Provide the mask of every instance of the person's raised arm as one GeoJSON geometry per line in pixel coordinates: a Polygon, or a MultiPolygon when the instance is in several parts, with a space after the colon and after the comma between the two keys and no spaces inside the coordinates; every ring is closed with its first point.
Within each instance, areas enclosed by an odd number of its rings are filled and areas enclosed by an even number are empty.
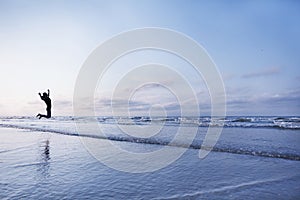
{"type": "Polygon", "coordinates": [[[50,90],[48,88],[48,98],[50,95],[50,90]]]}
{"type": "Polygon", "coordinates": [[[42,97],[41,93],[38,93],[41,99],[42,99],[42,97]]]}

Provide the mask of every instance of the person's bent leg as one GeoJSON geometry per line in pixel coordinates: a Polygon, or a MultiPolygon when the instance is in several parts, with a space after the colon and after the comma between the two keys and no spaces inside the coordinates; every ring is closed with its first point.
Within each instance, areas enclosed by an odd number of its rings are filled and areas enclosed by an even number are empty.
{"type": "Polygon", "coordinates": [[[47,109],[47,118],[51,118],[51,110],[49,109],[47,109]]]}
{"type": "Polygon", "coordinates": [[[47,115],[39,114],[39,119],[43,118],[41,117],[48,118],[47,115]]]}

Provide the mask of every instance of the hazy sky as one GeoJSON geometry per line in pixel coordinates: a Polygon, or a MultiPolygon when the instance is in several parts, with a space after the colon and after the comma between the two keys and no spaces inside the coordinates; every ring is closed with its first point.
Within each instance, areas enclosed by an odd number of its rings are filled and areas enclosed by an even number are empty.
{"type": "MultiPolygon", "coordinates": [[[[93,1],[89,0],[75,1],[48,1],[0,0],[0,93],[0,115],[34,115],[45,110],[45,106],[36,93],[50,89],[53,102],[53,115],[73,115],[72,104],[74,85],[79,71],[83,63],[92,51],[104,41],[119,33],[136,28],[151,27],[159,27],[171,29],[181,32],[191,37],[205,48],[218,67],[224,81],[227,98],[227,115],[300,115],[300,14],[300,1],[258,1],[176,1],[172,0],[130,1],[93,1]]],[[[167,105],[171,110],[175,96],[168,94],[164,87],[145,87],[133,97],[130,109],[143,113],[153,104],[167,105]]],[[[197,94],[203,114],[209,113],[209,96],[202,80],[193,76],[193,70],[176,58],[169,57],[170,65],[174,65],[189,78],[197,94]]],[[[139,53],[130,59],[130,55],[124,62],[130,65],[138,56],[140,61],[150,61],[144,58],[149,53],[155,60],[167,55],[151,51],[139,53]]],[[[104,91],[97,91],[99,115],[105,115],[109,104],[104,91]]],[[[119,72],[117,62],[106,83],[108,92],[119,72]]],[[[122,109],[126,103],[119,99],[115,103],[122,109]]]]}

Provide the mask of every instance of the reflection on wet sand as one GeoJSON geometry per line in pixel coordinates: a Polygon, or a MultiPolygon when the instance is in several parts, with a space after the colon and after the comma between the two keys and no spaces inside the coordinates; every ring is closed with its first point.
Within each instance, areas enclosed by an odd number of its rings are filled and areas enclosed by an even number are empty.
{"type": "Polygon", "coordinates": [[[42,142],[42,145],[40,145],[40,151],[41,149],[40,157],[38,158],[41,164],[38,167],[37,171],[44,177],[48,177],[49,175],[49,170],[50,164],[49,160],[51,159],[50,156],[50,143],[48,139],[47,140],[42,142]]]}
{"type": "Polygon", "coordinates": [[[50,153],[49,140],[46,140],[45,144],[44,148],[45,146],[44,150],[43,154],[42,154],[44,158],[44,161],[47,162],[50,160],[50,153]]]}

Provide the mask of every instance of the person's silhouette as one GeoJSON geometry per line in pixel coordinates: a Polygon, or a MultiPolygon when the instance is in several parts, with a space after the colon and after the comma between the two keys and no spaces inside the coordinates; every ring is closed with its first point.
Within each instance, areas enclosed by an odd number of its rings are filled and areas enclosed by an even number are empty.
{"type": "Polygon", "coordinates": [[[36,117],[39,117],[40,120],[42,117],[49,118],[51,118],[51,100],[49,96],[50,96],[50,91],[48,88],[48,95],[45,91],[42,96],[41,93],[38,93],[41,99],[45,102],[47,106],[46,111],[47,111],[47,115],[44,115],[39,113],[36,117]]]}

